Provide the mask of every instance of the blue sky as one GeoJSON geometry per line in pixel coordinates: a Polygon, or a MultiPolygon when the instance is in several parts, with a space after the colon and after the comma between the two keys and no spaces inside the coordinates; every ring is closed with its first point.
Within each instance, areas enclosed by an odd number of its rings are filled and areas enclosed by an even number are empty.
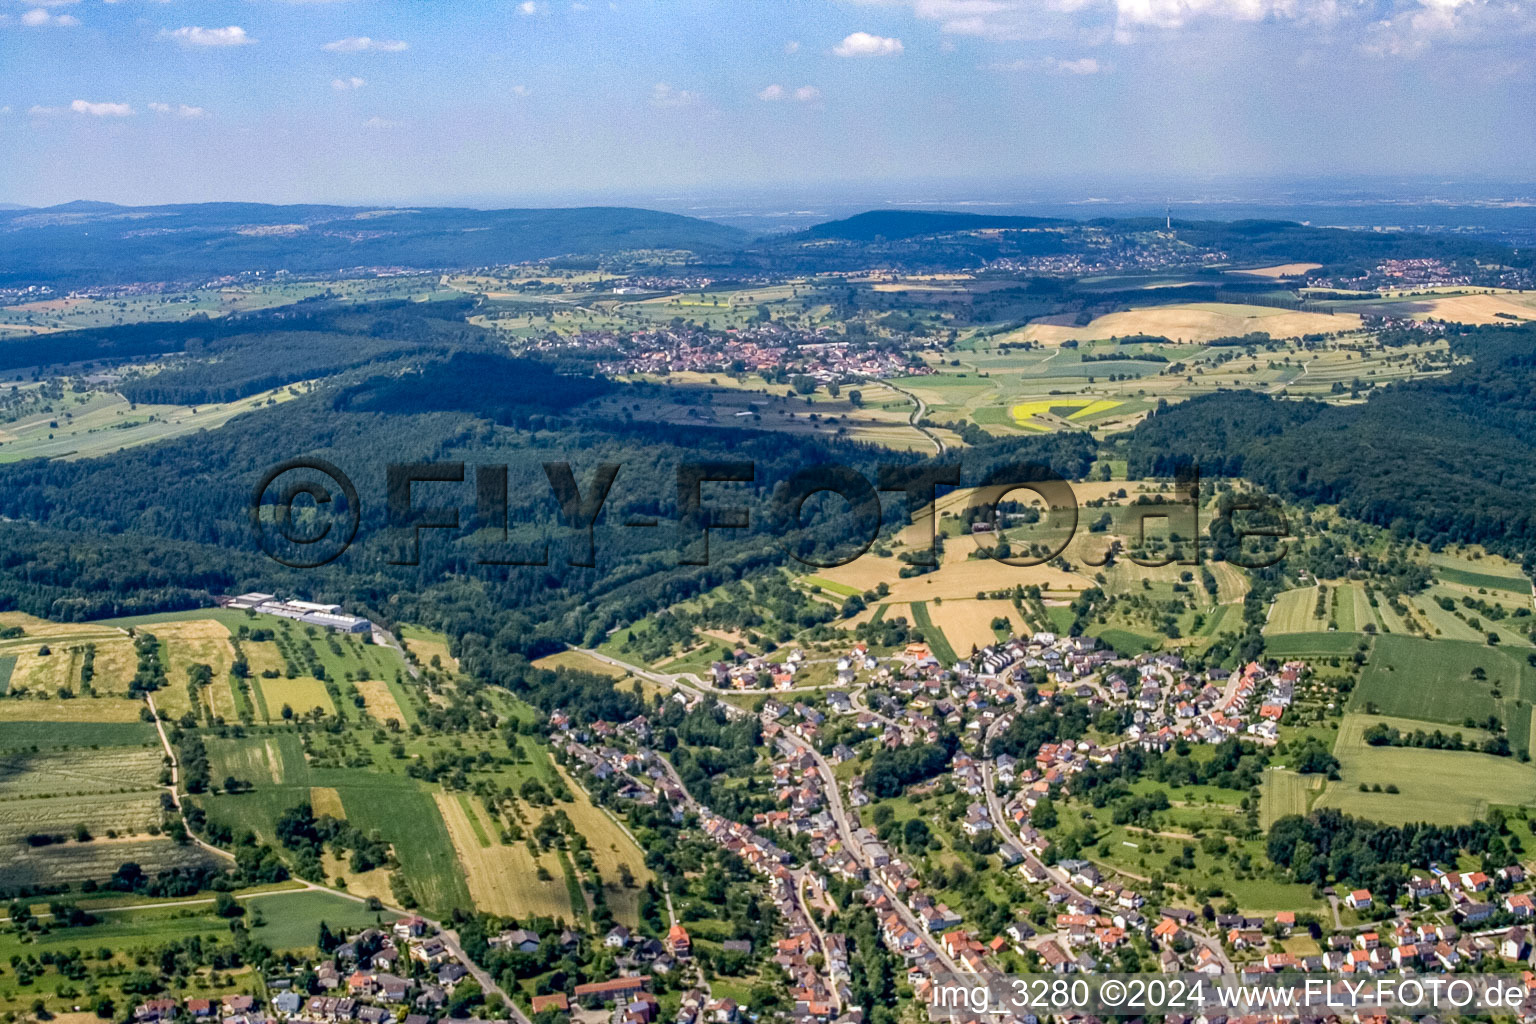
{"type": "Polygon", "coordinates": [[[1490,175],[1529,181],[1536,162],[1536,0],[493,0],[474,3],[376,0],[0,0],[0,200],[40,205],[85,197],[131,203],[241,199],[280,202],[555,202],[693,188],[806,187],[893,181],[1099,182],[1188,177],[1490,175]]]}

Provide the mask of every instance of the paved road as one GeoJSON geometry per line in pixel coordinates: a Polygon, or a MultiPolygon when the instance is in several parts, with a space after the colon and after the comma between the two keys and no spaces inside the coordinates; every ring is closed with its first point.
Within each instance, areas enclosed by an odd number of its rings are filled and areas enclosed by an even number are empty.
{"type": "MultiPolygon", "coordinates": [[[[811,753],[822,776],[829,807],[844,847],[886,893],[904,923],[915,932],[947,968],[958,974],[963,972],[903,902],[890,889],[873,877],[873,865],[866,862],[862,850],[854,840],[855,825],[851,822],[844,805],[841,792],[831,766],[819,752],[788,732],[781,732],[780,737],[791,747],[811,753]]],[[[683,682],[681,676],[656,673],[586,648],[582,652],[600,661],[662,685],[671,686],[700,697],[711,689],[698,683],[683,682]]],[[[747,711],[721,701],[726,714],[736,717],[750,715],[747,711]]],[[[668,763],[667,770],[676,778],[668,763]]]]}
{"type": "Polygon", "coordinates": [[[829,808],[845,848],[885,893],[905,925],[912,930],[949,970],[957,974],[966,973],[950,958],[941,945],[927,930],[906,905],[875,873],[875,865],[866,860],[862,849],[856,842],[854,836],[857,825],[848,815],[837,780],[831,766],[821,754],[811,746],[786,731],[780,734],[782,739],[797,750],[809,753],[815,762],[822,777],[829,808]]]}
{"type": "Polygon", "coordinates": [[[909,419],[910,425],[920,432],[935,446],[936,454],[943,455],[946,449],[943,441],[930,429],[919,424],[926,414],[926,403],[916,395],[894,384],[888,380],[881,380],[884,385],[910,399],[914,402],[915,407],[909,419]]]}
{"type": "MultiPolygon", "coordinates": [[[[996,735],[1012,720],[1015,714],[1011,712],[996,718],[984,736],[981,763],[986,801],[992,821],[1001,834],[1010,836],[1023,846],[1022,831],[1015,832],[1007,827],[1002,801],[997,794],[992,760],[986,756],[996,735]]],[[[1097,902],[1093,895],[1075,883],[1066,872],[1040,861],[1040,865],[1051,880],[1088,901],[1097,902]]],[[[1211,949],[1226,973],[1236,972],[1219,941],[1192,927],[1186,927],[1194,941],[1211,949]]]]}
{"type": "Polygon", "coordinates": [[[375,624],[372,631],[372,636],[375,644],[392,648],[399,653],[402,661],[413,679],[419,679],[420,672],[415,662],[406,657],[406,653],[401,644],[393,634],[375,624]]]}

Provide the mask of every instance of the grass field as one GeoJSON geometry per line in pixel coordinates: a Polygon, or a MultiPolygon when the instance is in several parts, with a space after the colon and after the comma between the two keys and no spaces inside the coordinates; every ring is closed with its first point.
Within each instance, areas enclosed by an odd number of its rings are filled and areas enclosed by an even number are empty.
{"type": "Polygon", "coordinates": [[[1143,633],[1121,628],[1109,627],[1105,628],[1095,627],[1093,634],[1114,650],[1123,654],[1132,655],[1158,648],[1162,638],[1149,633],[1143,633]]]}
{"type": "Polygon", "coordinates": [[[807,584],[814,585],[830,593],[843,597],[853,596],[861,592],[846,584],[836,582],[815,576],[808,576],[803,579],[807,584]]]}
{"type": "Polygon", "coordinates": [[[1471,571],[1447,566],[1436,568],[1436,575],[1445,582],[1471,587],[1510,592],[1528,598],[1531,593],[1531,581],[1523,577],[1498,575],[1471,571]]]}
{"type": "Polygon", "coordinates": [[[217,780],[232,776],[245,782],[261,785],[309,787],[308,773],[301,744],[296,734],[285,732],[275,732],[267,735],[258,735],[237,739],[210,737],[205,740],[213,776],[217,780]]]}
{"type": "Polygon", "coordinates": [[[1265,634],[1284,634],[1314,631],[1326,631],[1328,622],[1327,614],[1320,618],[1314,615],[1317,596],[1317,587],[1307,587],[1281,592],[1273,605],[1264,629],[1265,634]]]}
{"type": "Polygon", "coordinates": [[[71,411],[69,418],[61,420],[57,413],[41,412],[0,427],[0,463],[32,458],[75,459],[97,457],[134,446],[161,441],[201,430],[217,429],[237,415],[267,406],[271,402],[282,403],[296,397],[296,391],[287,386],[232,402],[192,407],[144,404],[134,406],[116,393],[97,393],[71,411]]]}
{"type": "Polygon", "coordinates": [[[1262,826],[1267,829],[1279,818],[1289,815],[1305,815],[1310,809],[1312,802],[1322,790],[1325,779],[1316,775],[1300,775],[1294,772],[1276,769],[1265,771],[1261,789],[1260,818],[1262,826]]]}
{"type": "MultiPolygon", "coordinates": [[[[889,385],[876,381],[863,381],[834,398],[822,391],[810,396],[786,397],[784,389],[752,374],[738,379],[726,374],[704,374],[683,371],[659,377],[633,377],[634,389],[626,392],[622,403],[616,395],[599,398],[582,408],[596,415],[611,416],[622,410],[638,419],[687,426],[707,425],[738,426],[862,442],[898,450],[933,451],[929,436],[910,425],[913,401],[889,385]],[[859,390],[863,402],[856,407],[849,398],[849,390],[859,390]]],[[[936,431],[950,444],[959,439],[946,429],[936,431]]]]}
{"type": "Polygon", "coordinates": [[[1428,640],[1395,634],[1377,637],[1358,684],[1351,695],[1350,709],[1362,712],[1372,708],[1382,714],[1434,723],[1463,724],[1467,719],[1482,721],[1491,716],[1505,718],[1519,698],[1529,703],[1536,697],[1536,674],[1520,653],[1480,644],[1453,640],[1428,640]]]}
{"type": "Polygon", "coordinates": [[[1276,659],[1312,657],[1346,656],[1353,652],[1365,635],[1357,633],[1335,632],[1328,633],[1309,632],[1289,634],[1265,634],[1265,652],[1276,659]]]}
{"type": "MultiPolygon", "coordinates": [[[[42,953],[86,946],[110,948],[131,961],[128,951],[199,935],[206,941],[228,940],[228,921],[214,914],[211,896],[204,904],[186,908],[176,907],[114,910],[91,905],[101,921],[84,927],[55,927],[23,944],[9,933],[0,938],[0,955],[14,951],[42,953]]],[[[338,894],[312,890],[292,889],[241,894],[240,901],[248,910],[247,922],[258,912],[265,922],[251,929],[255,940],[281,952],[314,949],[321,920],[338,931],[364,928],[396,919],[394,913],[369,911],[364,903],[338,894]]]]}
{"type": "MultiPolygon", "coordinates": [[[[1365,729],[1384,718],[1378,715],[1347,714],[1341,723],[1334,751],[1340,762],[1341,780],[1330,782],[1314,806],[1335,808],[1360,817],[1392,824],[1419,822],[1461,825],[1484,817],[1490,804],[1536,805],[1536,767],[1508,758],[1474,753],[1370,746],[1361,738],[1365,729]],[[1360,792],[1361,783],[1370,787],[1396,785],[1400,793],[1360,792]]],[[[1385,719],[1398,728],[1422,727],[1422,723],[1385,719]]]]}
{"type": "Polygon", "coordinates": [[[310,890],[259,896],[253,905],[260,908],[266,923],[251,932],[256,939],[277,950],[296,950],[313,948],[317,940],[319,922],[323,921],[335,931],[357,929],[395,920],[397,914],[370,911],[364,903],[336,894],[310,890]]]}
{"type": "Polygon", "coordinates": [[[403,874],[424,906],[440,912],[468,908],[472,905],[469,890],[460,871],[452,842],[436,801],[418,785],[409,780],[382,779],[378,776],[353,773],[360,776],[353,785],[338,785],[349,822],[364,830],[377,830],[392,846],[403,874]]]}

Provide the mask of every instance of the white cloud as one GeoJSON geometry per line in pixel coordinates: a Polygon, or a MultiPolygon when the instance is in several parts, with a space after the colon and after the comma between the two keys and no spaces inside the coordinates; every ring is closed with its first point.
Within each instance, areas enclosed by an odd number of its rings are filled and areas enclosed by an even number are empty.
{"type": "Polygon", "coordinates": [[[399,52],[408,49],[408,43],[398,40],[376,39],[366,36],[354,36],[337,40],[324,44],[321,48],[327,51],[351,53],[368,51],[385,52],[399,52]]]}
{"type": "Polygon", "coordinates": [[[156,113],[166,115],[172,115],[184,118],[199,118],[207,116],[207,112],[204,108],[182,104],[175,105],[158,102],[152,102],[147,105],[150,110],[156,113]]]}
{"type": "Polygon", "coordinates": [[[366,85],[366,81],[359,77],[353,76],[348,78],[339,78],[333,79],[331,85],[334,90],[339,91],[346,91],[359,89],[366,85]]]}
{"type": "Polygon", "coordinates": [[[526,97],[531,95],[531,89],[527,86],[523,84],[516,84],[510,87],[511,94],[520,97],[526,97]]]}
{"type": "Polygon", "coordinates": [[[919,19],[937,23],[942,33],[998,41],[1073,39],[1080,43],[1133,42],[1149,33],[1172,33],[1209,24],[1270,25],[1311,32],[1319,38],[1348,42],[1376,53],[1413,55],[1431,44],[1473,45],[1506,43],[1512,39],[1536,34],[1536,3],[1531,0],[862,0],[867,3],[907,7],[919,19]]]}
{"type": "Polygon", "coordinates": [[[849,57],[882,56],[901,54],[904,49],[900,39],[875,35],[860,31],[846,36],[832,51],[836,56],[849,57]]]}
{"type": "Polygon", "coordinates": [[[525,0],[517,6],[519,14],[526,16],[533,16],[543,13],[543,9],[540,4],[533,0],[525,0]]]}
{"type": "Polygon", "coordinates": [[[804,103],[813,102],[821,98],[820,90],[812,85],[803,85],[798,88],[791,90],[777,84],[771,84],[756,94],[759,99],[764,101],[773,102],[788,100],[804,103]]]}
{"type": "Polygon", "coordinates": [[[41,6],[24,12],[20,18],[22,24],[31,27],[71,27],[80,25],[79,19],[67,14],[52,14],[41,6]]]}
{"type": "Polygon", "coordinates": [[[801,43],[792,39],[784,44],[784,50],[785,54],[794,54],[800,49],[801,43]]]}
{"type": "Polygon", "coordinates": [[[199,26],[189,26],[162,32],[162,36],[172,39],[183,46],[211,48],[240,46],[250,44],[255,42],[241,26],[230,26],[222,28],[206,28],[199,26]]]}
{"type": "Polygon", "coordinates": [[[1072,59],[1046,58],[1036,60],[1026,59],[995,63],[987,66],[992,70],[1010,72],[1033,72],[1040,71],[1082,76],[1097,74],[1108,71],[1108,65],[1098,59],[1090,57],[1072,59]]]}
{"type": "Polygon", "coordinates": [[[129,104],[125,103],[103,102],[93,102],[77,99],[70,104],[70,108],[73,112],[100,117],[119,117],[132,116],[135,112],[129,104]]]}
{"type": "Polygon", "coordinates": [[[392,129],[400,126],[400,122],[391,120],[378,116],[374,116],[367,119],[364,123],[364,128],[383,130],[392,129]]]}
{"type": "Polygon", "coordinates": [[[1407,4],[1369,26],[1363,45],[1367,51],[1380,55],[1415,56],[1436,45],[1462,45],[1506,41],[1536,33],[1536,4],[1514,0],[1420,0],[1414,4],[1407,4]]]}
{"type": "Polygon", "coordinates": [[[651,102],[653,106],[671,108],[694,106],[699,103],[700,98],[696,93],[685,90],[676,89],[666,83],[657,82],[653,87],[651,93],[651,102]]]}

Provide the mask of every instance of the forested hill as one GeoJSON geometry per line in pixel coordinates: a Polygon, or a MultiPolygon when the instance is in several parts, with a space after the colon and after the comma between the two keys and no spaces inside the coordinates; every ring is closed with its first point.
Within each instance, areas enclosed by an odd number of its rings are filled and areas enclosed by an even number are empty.
{"type": "Polygon", "coordinates": [[[879,238],[894,240],[945,233],[994,229],[1015,230],[1064,225],[1070,222],[1045,218],[948,212],[876,210],[858,214],[844,219],[822,223],[806,230],[801,237],[817,239],[840,239],[854,241],[873,241],[879,238]]]}
{"type": "Polygon", "coordinates": [[[42,209],[0,210],[0,286],[40,284],[61,288],[146,281],[196,282],[245,272],[330,274],[363,267],[454,269],[562,258],[587,264],[615,254],[647,250],[688,251],[707,273],[814,273],[886,267],[923,270],[974,268],[995,260],[1103,252],[1106,243],[1134,249],[1150,242],[1190,255],[1220,252],[1222,261],[1241,265],[1306,261],[1349,271],[1394,258],[1470,259],[1487,264],[1529,266],[1534,255],[1473,236],[1322,228],[1282,221],[1174,221],[1171,240],[1160,218],[1072,220],[937,211],[877,210],[818,225],[794,235],[755,239],[739,229],[686,216],[634,208],[511,209],[399,208],[224,203],[136,207],[80,202],[42,209]]]}
{"type": "Polygon", "coordinates": [[[1345,513],[1435,545],[1453,542],[1478,543],[1532,567],[1536,562],[1536,327],[1486,327],[1451,337],[1452,349],[1471,360],[1445,376],[1384,388],[1360,405],[1342,407],[1277,399],[1249,392],[1228,392],[1202,397],[1167,410],[1142,423],[1130,436],[1127,448],[1130,476],[1171,474],[1179,465],[1198,463],[1203,476],[1241,476],[1295,498],[1339,505],[1345,513]]]}
{"type": "Polygon", "coordinates": [[[1531,266],[1532,253],[1476,236],[1327,228],[1279,220],[1202,221],[1174,219],[1170,233],[1163,218],[1105,218],[1078,220],[921,210],[877,210],[819,224],[797,233],[761,239],[741,251],[730,265],[782,272],[852,271],[877,266],[913,272],[960,271],[998,260],[1021,260],[1072,254],[1099,259],[1118,249],[1121,256],[1144,249],[1166,252],[1169,259],[1242,266],[1308,262],[1322,265],[1317,274],[1340,273],[1351,277],[1387,259],[1424,258],[1517,266],[1531,266]]]}
{"type": "MultiPolygon", "coordinates": [[[[336,601],[384,622],[413,621],[439,628],[495,660],[537,654],[562,643],[600,640],[604,632],[725,582],[789,563],[786,550],[838,550],[853,537],[840,503],[794,526],[771,501],[775,488],[808,467],[843,462],[873,481],[881,465],[916,462],[918,455],[804,436],[727,427],[654,424],[598,415],[585,404],[593,395],[632,387],[510,357],[460,318],[468,301],[346,305],[321,300],[197,324],[199,337],[115,328],[79,333],[80,356],[105,342],[168,354],[162,372],[122,385],[137,401],[211,401],[252,394],[286,378],[316,381],[313,390],[241,415],[221,428],[87,459],[0,464],[0,611],[16,608],[55,619],[86,619],[207,605],[210,594],[257,589],[336,601]],[[315,570],[287,569],[262,555],[251,521],[251,489],[276,462],[317,454],[347,474],[357,487],[360,525],[356,543],[333,562],[315,570]],[[747,529],[716,533],[707,566],[681,560],[676,522],[680,462],[753,462],[755,483],[712,486],[707,505],[740,503],[751,510],[747,529]],[[420,500],[459,508],[463,530],[426,530],[419,565],[398,564],[410,532],[388,529],[388,465],[426,461],[469,463],[462,485],[435,482],[420,500]],[[582,534],[568,527],[544,466],[567,462],[585,494],[600,463],[621,467],[594,532],[594,565],[580,560],[582,534]],[[480,499],[480,466],[505,469],[505,511],[480,499]],[[648,519],[660,520],[652,530],[629,527],[648,519]]],[[[962,454],[966,480],[980,480],[1002,463],[1043,463],[1065,477],[1081,477],[1092,465],[1095,444],[1082,434],[1002,440],[962,454]]]]}
{"type": "Polygon", "coordinates": [[[222,203],[135,207],[79,202],[43,209],[0,212],[0,283],[56,283],[199,279],[256,270],[322,273],[363,266],[450,268],[521,262],[567,255],[592,256],[634,249],[663,249],[705,252],[734,249],[749,239],[738,229],[686,216],[632,208],[588,208],[477,210],[462,208],[389,209],[335,206],[222,203]]]}

